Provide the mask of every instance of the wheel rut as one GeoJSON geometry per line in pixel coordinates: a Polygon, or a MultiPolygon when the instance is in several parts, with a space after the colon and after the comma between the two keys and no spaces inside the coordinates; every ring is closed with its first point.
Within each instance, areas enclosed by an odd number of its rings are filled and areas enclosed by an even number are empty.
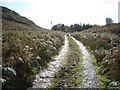
{"type": "Polygon", "coordinates": [[[83,70],[84,75],[82,87],[81,85],[80,88],[97,88],[97,85],[98,81],[97,80],[97,76],[93,66],[92,63],[90,56],[85,46],[77,40],[76,39],[72,37],[73,40],[78,44],[80,49],[81,49],[83,55],[83,59],[84,71],[83,70]]]}
{"type": "Polygon", "coordinates": [[[33,87],[31,88],[49,88],[47,87],[51,85],[51,82],[54,77],[54,73],[58,71],[60,68],[61,66],[62,68],[62,64],[61,64],[64,60],[64,59],[66,56],[68,49],[68,40],[65,34],[65,43],[62,49],[59,53],[58,56],[55,57],[53,62],[50,63],[47,69],[42,70],[39,74],[36,75],[36,78],[33,83],[33,87]]]}

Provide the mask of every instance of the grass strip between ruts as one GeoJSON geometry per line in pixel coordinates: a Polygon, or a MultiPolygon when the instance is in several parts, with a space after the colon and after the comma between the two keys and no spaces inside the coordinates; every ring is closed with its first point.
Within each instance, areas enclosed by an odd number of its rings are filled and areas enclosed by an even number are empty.
{"type": "Polygon", "coordinates": [[[79,47],[75,42],[70,36],[66,37],[68,38],[69,47],[67,55],[67,57],[65,57],[65,60],[62,65],[63,65],[59,71],[55,73],[55,78],[54,78],[51,86],[49,87],[52,88],[78,88],[82,83],[83,73],[83,69],[84,69],[82,64],[83,58],[82,60],[82,55],[81,51],[79,47]]]}

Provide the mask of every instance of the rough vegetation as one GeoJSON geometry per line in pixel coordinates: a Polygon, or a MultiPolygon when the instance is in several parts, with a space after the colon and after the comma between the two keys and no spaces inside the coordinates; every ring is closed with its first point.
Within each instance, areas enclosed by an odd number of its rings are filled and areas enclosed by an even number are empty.
{"type": "Polygon", "coordinates": [[[63,44],[64,38],[62,34],[62,33],[57,32],[53,31],[16,31],[11,30],[7,31],[3,31],[2,39],[2,43],[3,49],[2,47],[3,56],[2,67],[3,73],[2,71],[3,77],[3,85],[6,87],[22,87],[27,85],[31,85],[33,78],[36,73],[40,72],[41,68],[42,70],[44,65],[44,67],[46,66],[48,62],[52,60],[52,56],[54,56],[59,53],[58,52],[62,44],[63,44]]]}
{"type": "Polygon", "coordinates": [[[47,67],[47,63],[53,60],[51,58],[58,54],[58,52],[63,44],[64,42],[64,33],[57,31],[47,30],[37,26],[32,22],[26,18],[22,17],[18,14],[17,13],[6,8],[3,8],[3,16],[2,21],[3,19],[2,36],[2,67],[0,64],[0,68],[2,68],[2,79],[1,79],[3,86],[4,89],[12,88],[13,89],[26,88],[33,85],[32,84],[32,83],[36,74],[40,72],[43,68],[47,67]],[[10,14],[10,17],[7,17],[9,16],[10,14]],[[5,15],[6,17],[6,18],[4,17],[5,15]],[[14,16],[14,20],[13,18],[14,16]]]}
{"type": "Polygon", "coordinates": [[[120,70],[119,72],[120,64],[120,39],[119,41],[120,35],[120,24],[114,24],[110,25],[106,25],[106,26],[92,28],[81,32],[78,32],[72,33],[73,36],[80,41],[89,48],[88,48],[94,55],[96,59],[96,62],[93,64],[97,65],[98,68],[96,68],[98,74],[100,75],[99,80],[101,84],[101,87],[114,88],[120,88],[120,70]]]}

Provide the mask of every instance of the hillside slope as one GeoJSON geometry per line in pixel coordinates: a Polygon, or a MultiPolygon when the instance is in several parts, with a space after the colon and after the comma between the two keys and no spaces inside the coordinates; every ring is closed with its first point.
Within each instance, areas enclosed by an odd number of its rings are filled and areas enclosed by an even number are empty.
{"type": "Polygon", "coordinates": [[[3,20],[2,27],[2,36],[0,36],[2,41],[2,62],[2,66],[0,64],[0,68],[2,67],[2,79],[0,79],[1,83],[2,81],[3,89],[6,90],[10,89],[15,90],[23,90],[31,86],[32,86],[32,82],[34,81],[35,77],[35,75],[41,71],[42,69],[46,68],[48,63],[52,61],[54,56],[57,55],[61,47],[64,43],[64,34],[65,33],[61,32],[50,30],[45,29],[38,26],[33,22],[24,17],[21,16],[17,13],[16,12],[4,7],[2,7],[2,12],[3,10],[2,16],[3,14],[2,22],[3,20]]]}
{"type": "Polygon", "coordinates": [[[90,29],[79,32],[72,33],[72,37],[73,36],[85,45],[95,57],[96,59],[93,60],[93,63],[96,68],[96,71],[99,76],[98,79],[100,82],[100,87],[103,88],[120,88],[120,70],[119,72],[120,64],[120,22],[119,24],[115,24],[102,26],[98,27],[90,28],[90,29]]]}
{"type": "Polygon", "coordinates": [[[3,22],[2,29],[5,30],[42,30],[42,28],[38,26],[32,21],[28,19],[27,18],[20,15],[14,11],[9,9],[6,7],[0,6],[1,9],[2,7],[2,24],[3,22]]]}

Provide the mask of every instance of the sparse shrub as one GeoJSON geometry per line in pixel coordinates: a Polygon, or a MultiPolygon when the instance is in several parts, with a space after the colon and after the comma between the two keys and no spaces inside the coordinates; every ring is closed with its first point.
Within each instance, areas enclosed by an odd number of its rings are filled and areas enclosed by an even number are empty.
{"type": "Polygon", "coordinates": [[[94,54],[97,60],[97,63],[101,63],[103,59],[106,55],[104,51],[102,50],[95,50],[94,54]]]}

